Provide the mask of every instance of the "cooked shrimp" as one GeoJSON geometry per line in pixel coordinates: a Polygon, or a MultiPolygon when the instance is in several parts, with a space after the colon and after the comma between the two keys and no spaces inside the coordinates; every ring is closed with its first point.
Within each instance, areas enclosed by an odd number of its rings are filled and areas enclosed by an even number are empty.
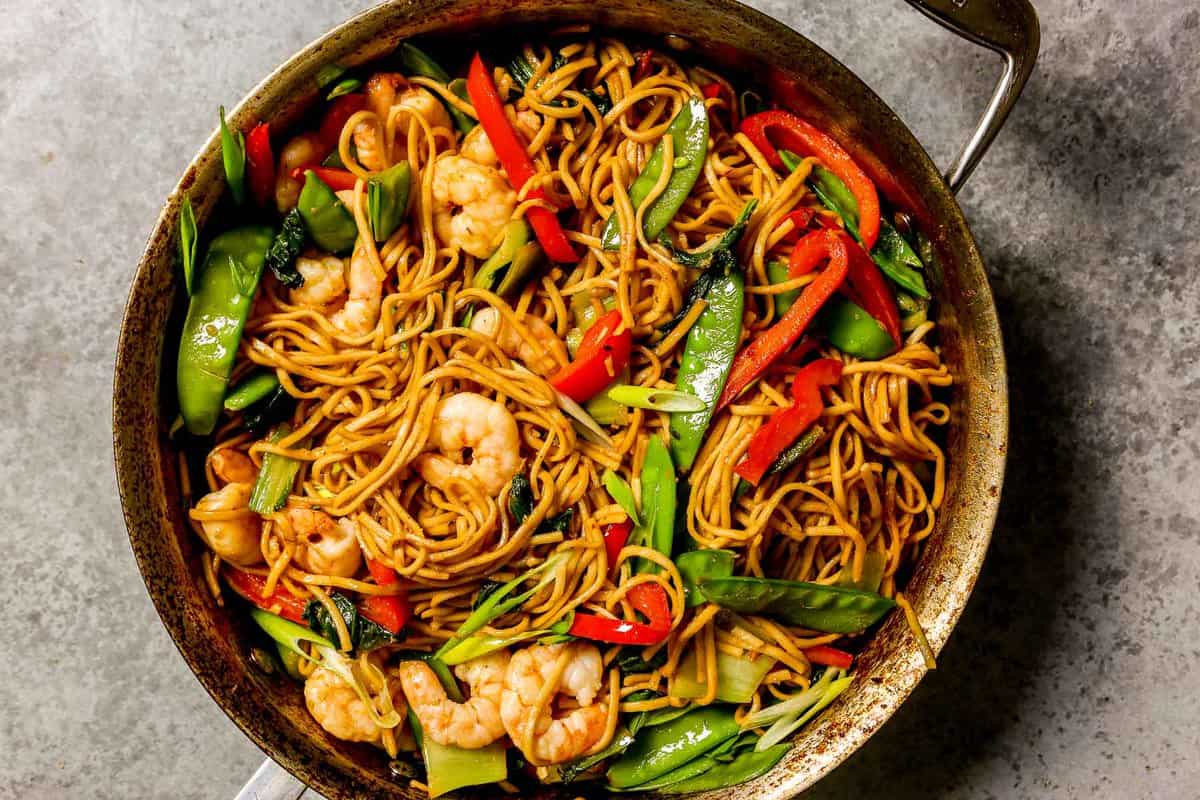
{"type": "Polygon", "coordinates": [[[294,560],[303,569],[311,574],[351,577],[357,572],[361,564],[361,551],[356,534],[356,525],[346,517],[336,521],[323,512],[297,506],[289,506],[285,514],[294,531],[297,545],[294,560]]]}
{"type": "Polygon", "coordinates": [[[239,512],[226,519],[200,521],[201,535],[212,550],[224,560],[238,566],[249,566],[262,562],[261,543],[261,519],[247,507],[252,489],[250,482],[234,482],[206,495],[198,501],[195,507],[198,512],[239,512]]]}
{"type": "Polygon", "coordinates": [[[504,688],[504,678],[508,664],[508,651],[498,651],[457,666],[454,673],[469,685],[470,695],[462,704],[449,699],[440,681],[425,662],[413,660],[400,662],[398,670],[405,695],[425,734],[440,744],[468,749],[478,749],[486,746],[504,735],[505,729],[500,717],[499,707],[504,688]]]}
{"type": "Polygon", "coordinates": [[[424,480],[444,491],[449,491],[454,482],[461,481],[474,484],[491,496],[497,496],[520,468],[519,437],[516,420],[503,404],[474,393],[466,392],[444,397],[438,402],[428,442],[441,453],[428,453],[416,458],[415,467],[424,480]]]}
{"type": "MultiPolygon", "coordinates": [[[[373,722],[365,701],[358,697],[354,689],[335,673],[319,666],[305,681],[304,694],[307,708],[323,729],[336,738],[348,741],[380,743],[383,731],[373,722]]],[[[398,685],[391,689],[393,707],[402,716],[407,711],[404,697],[398,685]]]]}
{"type": "Polygon", "coordinates": [[[330,321],[337,328],[348,335],[363,335],[373,330],[379,319],[382,299],[382,282],[375,270],[367,253],[366,245],[360,240],[351,256],[347,283],[349,292],[347,301],[342,308],[330,317],[330,321]]]}
{"type": "Polygon", "coordinates": [[[438,159],[433,165],[433,222],[438,238],[447,246],[458,247],[479,258],[485,258],[493,251],[516,207],[516,195],[502,174],[496,169],[457,155],[448,155],[438,159]]]}
{"type": "Polygon", "coordinates": [[[501,706],[501,716],[505,729],[517,746],[530,745],[533,752],[525,754],[541,764],[561,763],[575,758],[590,749],[603,736],[607,720],[607,702],[594,702],[602,683],[603,663],[598,649],[592,644],[571,643],[545,646],[535,645],[516,652],[509,663],[501,706]],[[569,660],[561,676],[557,693],[574,697],[581,707],[556,715],[550,703],[534,720],[540,694],[556,670],[558,661],[565,651],[569,660]]]}
{"type": "MultiPolygon", "coordinates": [[[[398,73],[376,73],[367,82],[365,90],[369,109],[375,113],[379,123],[359,123],[353,132],[356,155],[361,165],[369,171],[383,170],[387,165],[379,138],[379,132],[385,125],[393,107],[398,106],[425,120],[431,128],[451,128],[451,122],[448,112],[437,97],[424,88],[408,85],[406,79],[398,73]],[[406,87],[397,95],[401,87],[406,87]]],[[[397,130],[407,130],[406,126],[397,130]]]]}
{"type": "Polygon", "coordinates": [[[307,133],[296,136],[289,141],[280,152],[275,189],[275,197],[277,209],[282,215],[295,208],[304,180],[291,177],[293,170],[299,167],[311,165],[321,160],[325,151],[319,137],[314,133],[307,133]]]}
{"type": "Polygon", "coordinates": [[[314,308],[322,308],[341,301],[346,292],[345,267],[344,259],[329,254],[318,256],[302,256],[297,258],[295,264],[297,270],[304,279],[303,285],[289,291],[289,298],[292,303],[314,308]]]}
{"type": "Polygon", "coordinates": [[[522,337],[515,326],[506,322],[504,318],[495,308],[487,307],[475,313],[471,323],[471,329],[484,334],[495,341],[500,350],[510,357],[521,361],[536,373],[544,376],[552,374],[568,362],[568,354],[564,343],[541,317],[529,315],[521,321],[533,338],[532,342],[522,337]]]}
{"type": "Polygon", "coordinates": [[[258,471],[248,456],[241,452],[230,448],[224,448],[210,452],[209,462],[218,478],[226,483],[236,483],[253,484],[257,476],[258,471]]]}

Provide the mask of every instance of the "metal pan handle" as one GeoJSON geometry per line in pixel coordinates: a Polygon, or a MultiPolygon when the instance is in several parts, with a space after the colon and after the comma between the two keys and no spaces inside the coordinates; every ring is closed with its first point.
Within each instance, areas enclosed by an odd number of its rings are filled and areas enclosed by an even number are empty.
{"type": "Polygon", "coordinates": [[[298,800],[305,792],[307,787],[273,760],[268,758],[260,766],[255,773],[236,796],[234,800],[298,800]]]}
{"type": "Polygon", "coordinates": [[[1031,74],[1039,51],[1040,29],[1037,14],[1028,0],[906,0],[914,7],[944,27],[975,43],[997,52],[1004,59],[1004,68],[990,99],[972,134],[944,177],[952,193],[957,193],[976,166],[999,131],[1031,74]]]}

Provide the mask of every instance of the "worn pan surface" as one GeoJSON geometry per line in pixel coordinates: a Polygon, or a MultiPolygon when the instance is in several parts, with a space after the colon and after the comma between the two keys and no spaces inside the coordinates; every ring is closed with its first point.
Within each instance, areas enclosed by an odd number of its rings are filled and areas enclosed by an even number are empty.
{"type": "MultiPolygon", "coordinates": [[[[934,19],[1005,56],[1005,72],[980,127],[946,179],[898,117],[853,74],[802,35],[732,0],[567,0],[513,0],[485,3],[474,0],[387,3],[352,19],[297,54],[260,84],[231,114],[231,124],[244,129],[261,119],[285,126],[315,99],[315,74],[328,61],[354,65],[389,53],[402,39],[415,36],[453,36],[469,48],[502,27],[505,42],[519,41],[521,27],[586,22],[640,38],[673,35],[709,60],[770,88],[776,100],[809,118],[850,147],[892,203],[913,215],[934,241],[944,275],[937,293],[941,343],[955,378],[948,435],[948,492],[937,528],[906,590],[936,652],[943,646],[964,607],[982,565],[997,509],[1004,464],[1008,413],[1004,357],[995,308],[977,248],[952,193],[980,156],[1027,76],[1037,49],[1037,20],[1025,0],[909,0],[934,19]]],[[[177,331],[169,330],[183,300],[175,260],[179,197],[189,191],[202,225],[224,187],[218,140],[215,133],[190,165],[164,207],[135,274],[120,335],[114,390],[114,441],[120,493],[133,550],[156,608],[186,661],[217,703],[253,741],[292,773],[331,798],[418,797],[405,779],[393,775],[379,750],[331,740],[312,721],[294,684],[262,673],[248,659],[244,627],[211,601],[199,578],[198,547],[185,528],[176,458],[166,433],[175,413],[173,370],[177,331]]],[[[900,614],[892,614],[862,654],[852,688],[803,731],[792,751],[771,773],[750,784],[711,793],[712,798],[752,797],[769,800],[791,797],[820,778],[860,746],[895,712],[927,670],[900,614]]]]}

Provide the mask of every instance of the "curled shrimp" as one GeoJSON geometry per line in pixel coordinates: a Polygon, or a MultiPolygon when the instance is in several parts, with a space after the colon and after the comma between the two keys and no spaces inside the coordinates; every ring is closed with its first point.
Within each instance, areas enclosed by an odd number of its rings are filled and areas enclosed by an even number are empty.
{"type": "Polygon", "coordinates": [[[565,345],[548,323],[539,317],[531,315],[526,316],[521,322],[532,337],[532,341],[527,339],[494,308],[486,307],[476,312],[471,323],[471,330],[482,333],[495,341],[500,350],[510,357],[521,361],[539,375],[550,376],[569,361],[565,345]]]}
{"type": "Polygon", "coordinates": [[[304,278],[304,285],[290,291],[290,302],[329,314],[330,323],[345,335],[360,336],[371,332],[379,319],[382,300],[382,283],[367,253],[366,246],[360,241],[356,246],[347,266],[346,260],[330,255],[297,258],[296,268],[304,278]]]}
{"type": "Polygon", "coordinates": [[[364,90],[368,107],[376,116],[377,122],[359,122],[352,133],[357,160],[367,171],[380,171],[388,165],[380,138],[380,133],[393,107],[398,106],[415,115],[423,118],[431,128],[451,128],[449,114],[438,98],[426,89],[409,85],[405,77],[397,73],[376,73],[367,82],[364,90]]]}
{"type": "Polygon", "coordinates": [[[442,398],[436,407],[429,438],[430,444],[440,452],[422,454],[413,463],[422,479],[448,493],[456,481],[471,483],[493,497],[498,495],[520,468],[519,435],[515,418],[503,404],[475,393],[463,392],[442,398]]]}
{"type": "Polygon", "coordinates": [[[312,308],[322,309],[340,301],[346,293],[345,260],[334,255],[299,256],[294,265],[303,278],[303,285],[289,291],[289,296],[291,303],[312,308]]]}
{"type": "Polygon", "coordinates": [[[424,732],[439,744],[469,749],[479,749],[499,739],[505,732],[499,710],[509,656],[502,650],[455,666],[455,674],[468,685],[470,696],[461,704],[449,699],[441,682],[426,663],[414,660],[401,662],[398,669],[405,695],[424,732]]]}
{"type": "Polygon", "coordinates": [[[303,179],[292,178],[292,172],[297,168],[311,165],[320,161],[325,153],[325,149],[316,133],[305,133],[294,137],[286,143],[280,153],[275,186],[275,198],[277,209],[281,214],[285,214],[296,206],[303,184],[303,179]]]}
{"type": "MultiPolygon", "coordinates": [[[[318,667],[305,681],[304,691],[305,703],[310,713],[322,728],[336,738],[348,741],[365,742],[377,744],[381,742],[383,730],[373,721],[366,703],[349,684],[335,673],[323,667],[318,667]]],[[[403,716],[406,710],[406,704],[400,686],[391,689],[392,704],[397,713],[403,716]]]]}
{"type": "Polygon", "coordinates": [[[236,483],[253,484],[258,472],[250,458],[241,452],[230,448],[222,448],[213,451],[208,455],[208,460],[218,478],[226,483],[236,483]]]}
{"type": "Polygon", "coordinates": [[[201,535],[212,551],[229,563],[239,566],[249,566],[262,562],[261,543],[261,520],[248,506],[252,488],[250,482],[231,482],[218,490],[205,495],[196,503],[195,510],[201,514],[200,525],[201,535]],[[207,512],[229,512],[216,519],[203,519],[207,512]]]}
{"type": "Polygon", "coordinates": [[[311,574],[344,577],[352,577],[358,570],[361,564],[361,550],[357,539],[355,523],[347,518],[336,520],[323,512],[298,506],[289,506],[284,513],[296,537],[295,562],[303,569],[311,574]]]}
{"type": "Polygon", "coordinates": [[[351,335],[362,335],[372,331],[379,320],[382,298],[382,282],[371,261],[365,244],[360,239],[351,256],[347,280],[348,296],[344,306],[330,317],[331,323],[342,332],[351,335]]]}
{"type": "Polygon", "coordinates": [[[433,205],[433,222],[438,238],[448,247],[458,247],[479,258],[484,258],[492,253],[516,207],[516,194],[499,170],[458,155],[444,155],[435,162],[432,185],[433,205]]]}
{"type": "Polygon", "coordinates": [[[561,763],[576,758],[597,743],[604,734],[608,717],[607,702],[596,702],[603,675],[603,662],[599,650],[592,644],[573,643],[550,645],[535,645],[516,652],[511,658],[505,679],[505,690],[501,703],[501,718],[508,734],[532,761],[543,764],[561,763]],[[565,713],[555,710],[552,703],[543,708],[538,708],[538,700],[545,686],[558,670],[560,658],[567,658],[556,693],[572,697],[581,705],[565,713]]]}

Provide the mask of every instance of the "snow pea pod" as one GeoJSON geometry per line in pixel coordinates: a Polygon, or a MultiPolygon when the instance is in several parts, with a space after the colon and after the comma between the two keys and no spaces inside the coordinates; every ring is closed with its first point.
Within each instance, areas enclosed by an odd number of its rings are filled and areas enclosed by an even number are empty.
{"type": "MultiPolygon", "coordinates": [[[[666,228],[686,199],[700,174],[707,154],[709,128],[707,112],[702,97],[691,97],[667,127],[667,134],[672,137],[675,165],[665,188],[643,214],[643,229],[647,240],[652,241],[666,228]]],[[[635,211],[640,207],[661,176],[664,165],[664,148],[661,141],[629,189],[629,197],[635,211]]],[[[621,231],[615,210],[608,218],[601,234],[603,249],[615,250],[621,247],[621,231]]]]}
{"type": "Polygon", "coordinates": [[[746,750],[728,763],[720,763],[714,758],[705,755],[696,761],[711,762],[710,768],[702,769],[703,763],[693,767],[697,774],[690,777],[682,777],[679,781],[658,787],[662,794],[679,794],[717,789],[737,785],[761,776],[773,768],[792,746],[785,743],[772,746],[762,751],[746,750]]]}
{"type": "Polygon", "coordinates": [[[775,617],[789,624],[829,633],[855,633],[869,627],[895,606],[895,601],[875,593],[842,587],[784,580],[747,577],[726,577],[722,578],[702,578],[698,583],[700,591],[710,602],[740,613],[761,613],[775,617]]]}
{"type": "Polygon", "coordinates": [[[223,404],[225,409],[231,411],[243,410],[266,398],[279,388],[280,382],[274,371],[259,370],[250,375],[233,388],[225,398],[223,404]]]}
{"type": "Polygon", "coordinates": [[[412,174],[411,168],[407,161],[401,161],[383,172],[368,178],[366,186],[368,201],[368,218],[376,242],[385,242],[401,223],[408,209],[412,174]]]}
{"type": "Polygon", "coordinates": [[[713,413],[716,402],[723,390],[738,346],[744,306],[744,276],[735,269],[715,278],[705,296],[708,305],[688,333],[676,382],[676,389],[695,396],[705,402],[705,408],[699,412],[673,414],[670,420],[671,452],[677,467],[682,471],[689,470],[699,450],[713,413]]]}
{"type": "Polygon", "coordinates": [[[881,324],[858,304],[840,296],[831,299],[821,311],[818,318],[818,324],[833,345],[843,352],[863,359],[872,360],[882,358],[896,349],[896,345],[881,324]]]}
{"type": "Polygon", "coordinates": [[[625,789],[647,783],[680,767],[699,756],[710,751],[741,732],[732,710],[719,707],[703,707],[664,724],[642,730],[632,745],[608,769],[607,776],[610,786],[617,789],[625,789]]]}
{"type": "MultiPolygon", "coordinates": [[[[669,558],[672,550],[676,515],[676,475],[670,454],[659,436],[654,436],[649,440],[644,457],[641,475],[641,519],[631,535],[631,543],[649,547],[662,553],[669,558]]],[[[661,568],[645,558],[638,558],[634,564],[634,573],[658,572],[661,568]]]]}
{"type": "Polygon", "coordinates": [[[728,550],[708,549],[686,551],[674,559],[684,583],[684,591],[687,608],[703,604],[706,600],[697,587],[697,581],[703,578],[732,576],[734,568],[734,553],[728,550]]]}
{"type": "Polygon", "coordinates": [[[305,171],[305,182],[300,194],[297,206],[312,239],[321,249],[342,255],[352,249],[357,237],[357,227],[353,216],[336,195],[333,190],[310,169],[305,171]]]}
{"type": "Polygon", "coordinates": [[[248,226],[227,231],[212,240],[197,278],[181,336],[177,370],[177,390],[181,413],[188,431],[197,435],[207,435],[212,432],[222,408],[240,338],[256,292],[274,232],[270,226],[248,226]]]}

